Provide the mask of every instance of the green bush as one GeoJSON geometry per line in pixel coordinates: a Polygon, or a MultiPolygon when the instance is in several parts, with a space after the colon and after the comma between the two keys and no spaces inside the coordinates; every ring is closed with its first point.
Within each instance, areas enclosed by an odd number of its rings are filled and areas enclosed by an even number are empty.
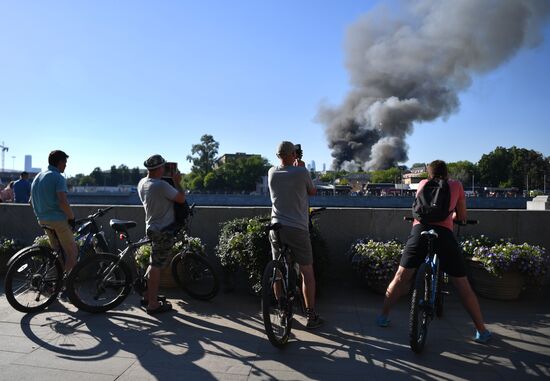
{"type": "Polygon", "coordinates": [[[18,251],[23,247],[19,242],[13,239],[11,239],[0,237],[0,256],[3,257],[10,257],[18,251]]]}
{"type": "MultiPolygon", "coordinates": [[[[232,276],[240,270],[247,274],[248,281],[254,293],[261,292],[261,279],[266,265],[271,259],[271,247],[266,229],[270,221],[261,221],[269,218],[269,216],[258,216],[251,218],[239,218],[228,221],[222,224],[218,244],[216,248],[216,253],[226,274],[232,276]]],[[[318,229],[314,226],[310,232],[312,243],[315,275],[318,285],[328,266],[328,256],[325,242],[321,237],[318,229]]]]}

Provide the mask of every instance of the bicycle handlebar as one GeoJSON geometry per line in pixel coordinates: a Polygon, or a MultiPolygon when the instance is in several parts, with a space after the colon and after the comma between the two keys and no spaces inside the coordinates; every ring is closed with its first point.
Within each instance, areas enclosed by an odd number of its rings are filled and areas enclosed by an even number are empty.
{"type": "Polygon", "coordinates": [[[326,207],[321,207],[319,208],[311,208],[308,215],[313,216],[317,214],[321,213],[321,212],[326,210],[326,207]]]}
{"type": "Polygon", "coordinates": [[[102,216],[107,212],[115,207],[111,206],[103,209],[97,209],[99,210],[95,213],[84,218],[76,220],[75,223],[76,225],[80,225],[88,221],[90,221],[102,216]]]}

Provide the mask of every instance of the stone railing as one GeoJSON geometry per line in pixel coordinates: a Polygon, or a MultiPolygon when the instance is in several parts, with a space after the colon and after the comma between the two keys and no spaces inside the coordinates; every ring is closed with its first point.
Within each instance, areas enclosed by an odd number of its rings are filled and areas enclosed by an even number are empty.
{"type": "MultiPolygon", "coordinates": [[[[322,235],[327,242],[334,274],[349,274],[346,252],[356,239],[367,237],[384,240],[395,238],[405,241],[411,225],[403,221],[403,216],[410,216],[410,209],[368,208],[329,208],[316,219],[322,235]]],[[[511,238],[518,241],[541,245],[548,249],[550,248],[550,211],[502,210],[471,210],[468,217],[480,221],[479,225],[465,227],[462,234],[484,234],[492,238],[511,238]]],[[[234,218],[267,215],[271,209],[266,207],[220,207],[198,207],[191,225],[191,234],[200,237],[206,245],[209,254],[213,254],[217,242],[221,223],[234,218]]],[[[29,245],[36,236],[43,234],[29,205],[0,204],[0,237],[15,238],[29,245]]],[[[130,232],[135,239],[144,234],[144,214],[142,206],[117,206],[100,220],[103,224],[108,239],[111,244],[120,246],[108,224],[110,218],[126,219],[136,221],[139,225],[130,232]]],[[[101,205],[78,205],[72,207],[78,219],[96,211],[101,205]]]]}

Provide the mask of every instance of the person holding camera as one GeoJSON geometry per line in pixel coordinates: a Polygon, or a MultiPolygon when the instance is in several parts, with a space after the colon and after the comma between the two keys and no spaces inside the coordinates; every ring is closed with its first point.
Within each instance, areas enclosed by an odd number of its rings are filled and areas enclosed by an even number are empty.
{"type": "MultiPolygon", "coordinates": [[[[309,232],[309,217],[308,213],[309,207],[308,196],[315,195],[316,191],[309,172],[301,159],[301,148],[288,141],[282,141],[277,148],[277,156],[280,161],[280,165],[272,167],[268,172],[268,182],[272,206],[271,218],[273,223],[279,223],[283,226],[279,231],[281,243],[290,247],[294,260],[299,266],[303,281],[302,287],[306,308],[307,328],[312,329],[321,326],[323,321],[315,311],[315,293],[316,287],[313,266],[313,255],[309,232]],[[300,148],[300,158],[297,154],[297,148],[300,148]]],[[[275,239],[275,231],[270,231],[270,238],[273,258],[277,257],[280,249],[275,239]]]]}
{"type": "Polygon", "coordinates": [[[147,292],[142,301],[148,314],[155,314],[172,310],[172,305],[163,298],[157,297],[160,283],[160,270],[167,264],[173,244],[175,222],[174,203],[184,204],[186,195],[180,185],[182,175],[176,170],[171,173],[172,185],[162,179],[165,172],[166,160],[160,155],[156,154],[148,158],[144,163],[148,173],[138,184],[138,194],[145,210],[146,235],[152,242],[152,251],[148,273],[149,274],[147,292]]]}
{"type": "Polygon", "coordinates": [[[49,165],[46,171],[40,172],[34,179],[31,186],[31,197],[30,201],[31,205],[40,225],[45,225],[54,230],[57,236],[58,242],[50,230],[46,230],[51,246],[56,249],[59,242],[65,254],[65,259],[64,268],[67,273],[75,266],[78,252],[73,233],[75,225],[74,215],[67,198],[67,194],[68,190],[66,180],[62,174],[66,168],[68,156],[66,153],[60,150],[54,150],[49,154],[48,161],[49,165]]]}

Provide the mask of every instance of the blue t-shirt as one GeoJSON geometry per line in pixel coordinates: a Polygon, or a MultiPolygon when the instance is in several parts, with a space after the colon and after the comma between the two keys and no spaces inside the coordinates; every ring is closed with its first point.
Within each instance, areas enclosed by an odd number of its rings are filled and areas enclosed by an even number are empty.
{"type": "Polygon", "coordinates": [[[28,180],[24,179],[19,179],[13,184],[14,200],[14,202],[19,203],[28,203],[29,201],[31,186],[28,180]]]}
{"type": "Polygon", "coordinates": [[[35,177],[31,187],[32,205],[38,220],[43,221],[59,221],[66,220],[67,216],[59,206],[58,192],[68,192],[65,178],[64,178],[56,167],[50,165],[47,170],[41,172],[35,177]]]}

